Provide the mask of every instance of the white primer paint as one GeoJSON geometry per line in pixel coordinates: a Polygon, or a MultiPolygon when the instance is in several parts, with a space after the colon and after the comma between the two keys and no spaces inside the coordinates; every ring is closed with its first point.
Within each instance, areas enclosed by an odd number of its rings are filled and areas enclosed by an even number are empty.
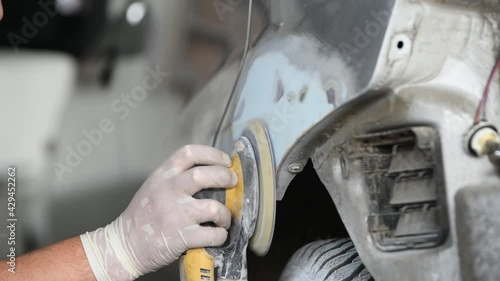
{"type": "Polygon", "coordinates": [[[143,198],[141,201],[141,207],[143,208],[148,204],[149,200],[148,198],[143,198]]]}
{"type": "Polygon", "coordinates": [[[164,178],[169,179],[179,174],[180,172],[181,171],[177,168],[176,167],[172,168],[162,174],[162,175],[164,178]]]}
{"type": "Polygon", "coordinates": [[[194,199],[194,198],[190,196],[187,196],[177,201],[177,203],[181,205],[185,205],[191,203],[194,199]]]}
{"type": "Polygon", "coordinates": [[[147,224],[143,225],[142,229],[147,232],[149,236],[153,235],[154,234],[154,230],[151,226],[150,224],[147,224]]]}

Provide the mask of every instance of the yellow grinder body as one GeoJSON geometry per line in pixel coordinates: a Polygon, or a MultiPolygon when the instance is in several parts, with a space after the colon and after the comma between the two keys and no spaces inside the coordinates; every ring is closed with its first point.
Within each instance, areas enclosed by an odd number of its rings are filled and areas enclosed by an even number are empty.
{"type": "Polygon", "coordinates": [[[181,261],[181,280],[190,281],[215,281],[215,269],[217,268],[217,277],[223,280],[247,280],[246,250],[250,239],[255,231],[255,226],[258,214],[259,194],[259,179],[257,165],[253,148],[251,143],[247,138],[242,137],[235,143],[235,147],[232,156],[232,165],[230,169],[237,175],[238,181],[235,187],[225,191],[224,198],[215,198],[225,203],[226,207],[230,210],[232,219],[231,226],[228,233],[228,239],[224,246],[216,248],[194,249],[188,250],[186,254],[181,261]]]}

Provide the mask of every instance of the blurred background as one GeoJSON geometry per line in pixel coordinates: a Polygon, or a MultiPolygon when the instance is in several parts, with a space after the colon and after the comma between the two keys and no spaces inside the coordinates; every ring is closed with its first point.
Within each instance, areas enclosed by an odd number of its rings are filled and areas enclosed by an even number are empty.
{"type": "MultiPolygon", "coordinates": [[[[164,161],[174,150],[185,143],[180,132],[190,130],[178,127],[182,122],[180,113],[196,92],[222,67],[238,59],[243,49],[247,20],[247,5],[231,1],[230,9],[222,14],[213,1],[159,0],[136,1],[120,0],[41,0],[37,1],[3,1],[5,18],[0,23],[0,120],[2,135],[0,143],[0,161],[3,172],[0,176],[2,190],[6,190],[7,166],[17,165],[17,255],[104,226],[116,218],[125,208],[133,195],[151,171],[164,161]],[[144,79],[149,79],[145,95],[132,96],[133,92],[144,93],[144,79]],[[110,130],[100,130],[103,121],[110,130]]],[[[178,267],[174,265],[140,280],[178,280],[178,267]]],[[[7,221],[7,192],[0,192],[0,221],[7,221]]],[[[0,258],[7,255],[7,229],[0,231],[0,258]]]]}
{"type": "MultiPolygon", "coordinates": [[[[194,122],[201,122],[203,130],[215,130],[203,125],[221,116],[221,107],[236,80],[246,40],[248,20],[248,0],[147,0],[139,1],[117,0],[43,0],[19,2],[4,0],[4,18],[0,25],[0,127],[2,131],[0,145],[0,208],[0,222],[7,218],[7,167],[16,165],[16,213],[18,220],[16,232],[17,255],[102,227],[115,219],[126,207],[133,195],[152,170],[162,163],[176,148],[188,143],[211,143],[197,136],[210,134],[192,131],[194,122]],[[216,92],[220,99],[202,98],[208,92],[216,92]],[[202,113],[198,108],[209,108],[202,113]]],[[[308,242],[331,237],[348,237],[341,223],[325,224],[325,220],[341,222],[329,195],[316,176],[310,163],[302,174],[295,178],[287,192],[286,200],[277,203],[277,220],[272,248],[265,258],[249,255],[249,272],[251,280],[277,280],[282,269],[294,251],[308,242]]],[[[254,0],[249,45],[258,39],[270,22],[269,0],[254,0]]],[[[158,272],[140,278],[140,280],[179,280],[178,267],[174,264],[158,272]]],[[[0,227],[0,260],[7,255],[7,230],[0,227]]],[[[291,8],[285,0],[274,1],[284,12],[291,8]]]]}

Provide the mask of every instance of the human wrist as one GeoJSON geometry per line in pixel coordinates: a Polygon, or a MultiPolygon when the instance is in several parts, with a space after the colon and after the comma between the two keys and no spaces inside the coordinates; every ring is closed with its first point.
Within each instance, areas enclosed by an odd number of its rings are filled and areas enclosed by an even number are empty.
{"type": "Polygon", "coordinates": [[[123,233],[122,220],[120,215],[116,220],[104,227],[96,230],[92,232],[88,232],[80,236],[88,260],[97,281],[127,281],[134,280],[144,274],[139,271],[131,259],[131,256],[124,242],[123,233]]]}

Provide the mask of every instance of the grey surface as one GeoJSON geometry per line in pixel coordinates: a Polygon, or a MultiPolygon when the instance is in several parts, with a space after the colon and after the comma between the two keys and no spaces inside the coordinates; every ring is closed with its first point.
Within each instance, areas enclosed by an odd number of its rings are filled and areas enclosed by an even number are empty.
{"type": "MultiPolygon", "coordinates": [[[[173,77],[188,70],[191,62],[186,59],[191,47],[187,37],[191,35],[187,30],[215,41],[229,39],[223,43],[233,48],[226,55],[232,59],[227,61],[228,70],[232,71],[232,60],[238,61],[244,40],[246,25],[246,5],[240,5],[233,8],[231,13],[226,13],[224,19],[219,19],[211,2],[203,5],[205,14],[199,15],[201,3],[193,1],[180,1],[146,0],[149,9],[148,16],[149,32],[144,32],[142,51],[132,55],[117,57],[109,85],[103,86],[94,81],[100,61],[84,61],[80,67],[80,79],[66,105],[66,109],[59,123],[55,125],[60,133],[53,138],[47,146],[47,155],[50,160],[43,165],[41,175],[29,180],[20,173],[23,185],[19,190],[19,215],[22,219],[17,230],[19,242],[17,255],[106,225],[115,219],[125,208],[135,192],[150,172],[168,158],[175,149],[189,142],[182,134],[192,135],[194,129],[192,125],[182,123],[188,114],[182,114],[188,99],[192,97],[171,87],[172,79],[166,79],[156,88],[149,92],[146,99],[130,110],[130,115],[122,119],[110,109],[114,101],[124,95],[130,95],[133,88],[141,85],[148,66],[154,69],[158,66],[173,77]],[[55,162],[66,164],[67,147],[74,149],[86,138],[81,131],[97,129],[104,118],[110,118],[116,129],[111,133],[105,134],[102,142],[93,146],[92,152],[68,173],[59,178],[49,164],[55,162]],[[213,24],[198,21],[197,18],[209,19],[213,24]]],[[[177,263],[159,272],[139,280],[179,280],[177,263]]],[[[5,231],[0,229],[0,259],[6,255],[5,231]]],[[[6,197],[3,192],[0,196],[0,219],[5,222],[6,197]]],[[[221,110],[212,108],[221,103],[216,99],[205,105],[210,110],[221,110]]],[[[207,81],[212,76],[206,75],[203,80],[189,81],[196,86],[207,81]]],[[[115,11],[117,16],[123,15],[126,5],[115,11]]],[[[235,76],[224,73],[232,86],[235,76]]],[[[224,91],[212,87],[211,91],[227,95],[224,91]]],[[[133,34],[126,34],[132,41],[140,39],[133,34]]],[[[203,67],[205,61],[194,61],[203,67]]]]}
{"type": "MultiPolygon", "coordinates": [[[[47,213],[41,221],[47,222],[50,227],[44,229],[41,224],[36,230],[41,231],[39,245],[46,245],[103,226],[115,219],[127,206],[133,195],[151,171],[167,159],[170,154],[181,145],[177,135],[179,121],[178,116],[184,101],[178,96],[161,88],[151,92],[147,98],[130,111],[130,115],[123,120],[118,119],[110,109],[111,103],[123,93],[129,94],[132,88],[141,83],[146,65],[141,57],[121,60],[112,89],[101,89],[81,87],[70,102],[62,126],[63,133],[57,143],[56,161],[62,161],[66,154],[63,148],[67,145],[74,147],[83,137],[81,131],[96,128],[103,117],[113,119],[116,129],[113,133],[105,135],[103,142],[92,151],[72,173],[66,174],[62,182],[52,179],[49,194],[38,210],[47,213]]],[[[179,280],[176,263],[156,273],[143,277],[138,280],[179,280]]]]}
{"type": "MultiPolygon", "coordinates": [[[[65,164],[66,146],[75,149],[79,141],[86,140],[81,130],[90,130],[98,128],[101,119],[110,118],[117,128],[111,133],[104,135],[103,141],[94,147],[91,153],[83,158],[82,162],[69,173],[64,174],[60,181],[49,164],[43,168],[43,174],[34,181],[26,177],[21,168],[18,173],[18,189],[17,193],[19,220],[17,231],[17,255],[106,225],[116,218],[125,208],[135,192],[152,170],[160,164],[176,149],[181,145],[177,134],[179,121],[178,116],[184,102],[180,96],[160,89],[152,92],[132,110],[127,118],[121,120],[110,110],[111,102],[125,93],[130,94],[131,89],[142,82],[146,65],[142,56],[122,59],[118,64],[115,81],[109,88],[92,85],[79,85],[69,100],[60,125],[60,133],[51,146],[50,153],[51,160],[65,164]]],[[[175,264],[158,273],[140,280],[178,280],[177,265],[175,264]]],[[[3,191],[0,195],[0,218],[3,223],[6,219],[6,195],[3,191]]],[[[7,250],[5,236],[6,232],[2,229],[0,233],[0,257],[5,257],[7,250]]]]}
{"type": "Polygon", "coordinates": [[[249,122],[255,119],[260,119],[265,123],[271,139],[277,179],[277,199],[282,200],[287,187],[294,176],[288,172],[288,166],[296,162],[305,165],[312,151],[305,147],[304,137],[319,123],[323,123],[339,107],[363,93],[363,89],[369,84],[375,70],[387,27],[386,19],[377,21],[378,13],[382,13],[388,18],[393,8],[394,1],[306,1],[298,0],[290,1],[274,0],[269,2],[269,9],[261,12],[269,16],[266,29],[250,51],[235,90],[235,98],[230,105],[231,113],[226,119],[227,123],[219,139],[218,145],[226,150],[239,138],[249,122]],[[360,35],[355,31],[363,27],[369,22],[376,23],[377,30],[361,44],[358,40],[360,35]]]}
{"type": "Polygon", "coordinates": [[[462,189],[456,196],[457,224],[458,244],[460,248],[460,259],[462,278],[463,281],[472,281],[476,280],[487,281],[491,281],[498,280],[500,275],[500,199],[500,186],[475,186],[462,189]]]}
{"type": "MultiPolygon", "coordinates": [[[[295,116],[305,116],[289,122],[283,131],[276,127],[273,141],[283,138],[286,145],[281,148],[283,173],[278,174],[282,196],[292,176],[286,170],[290,163],[306,161],[316,148],[320,147],[313,156],[314,164],[334,201],[353,240],[374,276],[383,280],[459,280],[454,211],[454,194],[464,185],[473,185],[485,179],[498,187],[498,178],[487,161],[473,158],[462,151],[462,137],[469,127],[479,91],[475,87],[482,87],[490,70],[488,66],[498,45],[487,27],[478,31],[483,24],[488,27],[497,22],[495,16],[488,18],[483,15],[467,14],[467,9],[437,4],[432,1],[395,1],[405,11],[416,11],[410,17],[402,13],[393,16],[399,21],[389,27],[388,35],[398,35],[408,22],[415,25],[405,31],[412,35],[408,42],[414,45],[403,58],[411,67],[396,68],[388,53],[391,49],[382,47],[391,40],[381,33],[362,50],[365,56],[347,58],[347,62],[336,57],[337,43],[352,42],[356,25],[366,23],[366,17],[349,18],[358,11],[349,5],[339,14],[335,3],[351,3],[347,1],[285,1],[270,1],[272,24],[250,53],[251,57],[270,59],[258,67],[249,60],[246,71],[256,70],[253,79],[244,75],[239,82],[242,87],[249,84],[247,101],[240,99],[240,105],[250,113],[250,117],[276,119],[276,107],[269,107],[263,114],[261,100],[251,109],[248,102],[259,94],[264,97],[269,92],[271,102],[277,97],[285,104],[296,105],[295,116]],[[352,137],[357,126],[371,130],[404,125],[410,123],[431,124],[441,130],[447,187],[446,196],[450,213],[451,232],[445,244],[435,249],[386,254],[378,252],[368,238],[364,221],[368,214],[359,167],[349,167],[350,171],[343,174],[339,161],[330,154],[338,144],[352,137]],[[270,86],[263,83],[270,66],[284,72],[291,69],[297,72],[285,76],[280,86],[272,84],[281,77],[271,75],[270,86]],[[300,100],[307,101],[312,96],[324,98],[319,104],[331,106],[326,114],[302,105],[300,100]],[[285,54],[285,63],[276,63],[264,54],[270,50],[285,54]],[[445,70],[449,71],[435,84],[424,84],[445,70]],[[468,74],[471,80],[459,79],[451,69],[468,74]],[[427,7],[425,11],[418,9],[405,9],[410,5],[427,7]],[[387,52],[378,59],[378,47],[387,52]],[[377,64],[378,77],[370,77],[377,64]],[[454,37],[469,34],[462,42],[454,37]],[[369,82],[374,91],[364,91],[369,82]],[[478,24],[471,24],[464,19],[477,20],[478,24]],[[363,99],[350,100],[364,93],[363,99]],[[427,67],[418,67],[424,61],[427,67]],[[391,90],[378,91],[386,87],[391,90]]],[[[71,173],[58,182],[49,167],[45,178],[26,184],[27,193],[34,194],[24,201],[22,210],[26,215],[23,224],[30,231],[21,230],[40,246],[105,224],[120,212],[143,179],[182,142],[177,135],[181,119],[180,108],[184,106],[182,98],[166,91],[162,87],[138,106],[129,117],[116,123],[116,129],[71,173]]],[[[74,147],[82,138],[81,130],[95,128],[101,118],[110,116],[110,103],[140,83],[146,64],[164,63],[168,69],[176,71],[175,61],[182,56],[174,51],[186,47],[176,40],[176,26],[167,24],[183,19],[181,13],[164,18],[163,25],[154,30],[155,38],[149,44],[149,55],[119,60],[113,83],[104,89],[94,85],[81,85],[70,102],[62,127],[64,132],[55,142],[53,149],[54,161],[64,161],[66,145],[74,147]],[[160,37],[166,30],[168,41],[160,37]]],[[[218,122],[220,108],[216,114],[200,113],[201,117],[212,117],[202,126],[211,127],[218,122]]],[[[232,134],[237,134],[237,123],[224,127],[228,136],[225,145],[232,145],[232,134]]],[[[391,10],[393,1],[371,1],[376,12],[378,3],[391,10]]],[[[352,1],[353,5],[362,6],[360,12],[368,15],[371,10],[363,6],[368,1],[352,1]]],[[[212,97],[226,97],[228,92],[221,88],[222,94],[214,92],[212,97]]],[[[201,109],[210,97],[197,100],[201,109]]],[[[162,18],[161,8],[153,11],[157,18],[162,18]]],[[[497,96],[492,94],[490,104],[498,104],[497,96]]],[[[498,113],[497,107],[489,107],[489,113],[498,113]]],[[[235,117],[240,116],[234,103],[235,117]]],[[[203,133],[212,134],[213,130],[205,129],[203,133]]],[[[498,114],[491,114],[498,124],[498,114]]],[[[190,133],[190,126],[181,129],[190,133]]],[[[197,120],[190,120],[188,124],[196,124],[197,120]]]]}

